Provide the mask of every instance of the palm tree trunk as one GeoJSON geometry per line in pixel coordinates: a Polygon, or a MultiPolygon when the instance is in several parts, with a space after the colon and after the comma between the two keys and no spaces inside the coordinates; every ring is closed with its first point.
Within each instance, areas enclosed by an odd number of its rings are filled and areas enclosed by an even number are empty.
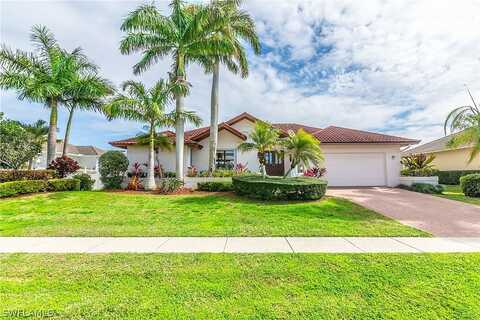
{"type": "Polygon", "coordinates": [[[154,168],[155,162],[154,157],[155,159],[154,152],[155,154],[154,141],[154,125],[150,123],[150,129],[149,154],[148,167],[147,178],[144,186],[146,190],[154,190],[156,187],[154,173],[154,168]]]}
{"type": "Polygon", "coordinates": [[[178,116],[176,122],[176,177],[181,180],[185,179],[184,178],[184,123],[182,115],[184,108],[184,98],[182,94],[176,94],[176,111],[178,116]]]}
{"type": "Polygon", "coordinates": [[[66,129],[64,137],[62,153],[62,157],[67,155],[67,151],[69,140],[69,139],[71,128],[72,121],[74,112],[74,108],[72,106],[69,110],[69,115],[66,127],[66,129]]]}
{"type": "Polygon", "coordinates": [[[211,98],[211,119],[210,124],[209,159],[209,163],[208,170],[211,175],[215,169],[216,155],[217,151],[218,137],[218,122],[219,104],[218,100],[219,84],[219,63],[220,62],[216,61],[214,66],[212,83],[211,98]]]}
{"type": "Polygon", "coordinates": [[[48,167],[51,162],[55,159],[56,155],[56,148],[57,132],[58,110],[58,101],[55,98],[49,99],[48,104],[50,108],[50,119],[48,136],[47,145],[47,154],[46,167],[48,167]]]}

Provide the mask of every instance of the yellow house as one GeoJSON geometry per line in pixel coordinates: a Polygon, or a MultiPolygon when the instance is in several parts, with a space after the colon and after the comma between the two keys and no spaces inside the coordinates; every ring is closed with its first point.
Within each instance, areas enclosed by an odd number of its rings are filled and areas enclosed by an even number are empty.
{"type": "Polygon", "coordinates": [[[468,163],[472,147],[467,145],[456,148],[450,148],[446,145],[451,139],[453,135],[449,135],[403,152],[403,155],[424,153],[425,154],[431,154],[435,155],[435,159],[433,162],[435,168],[441,171],[464,170],[480,170],[480,156],[477,156],[472,162],[468,163]]]}

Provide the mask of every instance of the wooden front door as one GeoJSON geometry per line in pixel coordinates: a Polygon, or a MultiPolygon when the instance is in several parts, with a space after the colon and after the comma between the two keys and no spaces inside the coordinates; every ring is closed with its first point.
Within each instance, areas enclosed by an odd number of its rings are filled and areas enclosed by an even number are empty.
{"type": "Polygon", "coordinates": [[[285,171],[284,158],[284,154],[282,153],[271,151],[269,151],[265,153],[266,165],[266,171],[267,175],[274,176],[283,176],[285,171]]]}

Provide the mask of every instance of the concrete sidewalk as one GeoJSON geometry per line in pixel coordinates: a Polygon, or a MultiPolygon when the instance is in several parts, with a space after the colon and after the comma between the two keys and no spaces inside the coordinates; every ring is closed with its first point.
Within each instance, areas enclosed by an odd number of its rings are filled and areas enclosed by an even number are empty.
{"type": "Polygon", "coordinates": [[[480,252],[480,238],[427,238],[405,237],[0,237],[0,253],[116,253],[120,252],[141,253],[378,253],[382,252],[387,253],[456,252],[480,252]]]}

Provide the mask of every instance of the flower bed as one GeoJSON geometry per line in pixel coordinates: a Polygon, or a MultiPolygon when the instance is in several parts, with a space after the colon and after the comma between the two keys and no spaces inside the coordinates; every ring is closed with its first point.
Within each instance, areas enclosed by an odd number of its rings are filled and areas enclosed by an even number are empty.
{"type": "Polygon", "coordinates": [[[317,178],[302,177],[288,178],[285,179],[281,178],[268,177],[264,179],[258,176],[241,176],[241,177],[232,177],[233,186],[234,190],[237,194],[251,198],[266,200],[316,200],[322,198],[325,194],[327,186],[327,182],[317,178]]]}

